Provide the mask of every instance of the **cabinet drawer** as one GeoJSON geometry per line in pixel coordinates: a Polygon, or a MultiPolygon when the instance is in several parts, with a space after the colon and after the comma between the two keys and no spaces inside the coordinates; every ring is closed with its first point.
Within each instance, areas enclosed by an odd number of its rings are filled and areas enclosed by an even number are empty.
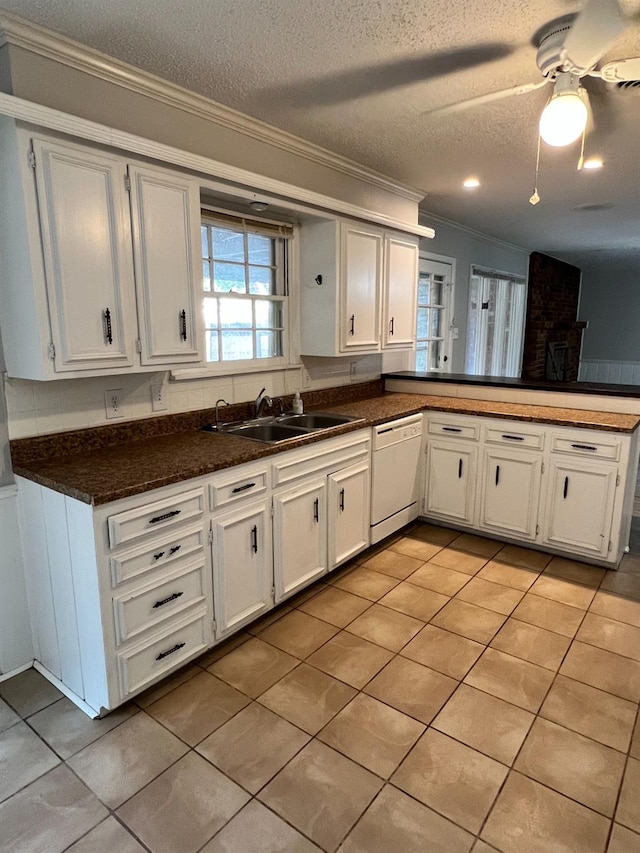
{"type": "Polygon", "coordinates": [[[585,456],[617,461],[620,457],[621,443],[617,437],[604,437],[601,433],[592,436],[581,434],[566,435],[556,434],[551,435],[551,451],[585,457],[585,456]]]}
{"type": "Polygon", "coordinates": [[[178,623],[174,623],[161,634],[157,634],[145,643],[141,643],[116,655],[122,698],[139,691],[149,684],[208,646],[210,638],[209,617],[204,609],[178,623]]]}
{"type": "Polygon", "coordinates": [[[428,434],[434,435],[478,441],[480,434],[480,423],[463,419],[451,418],[430,417],[428,420],[428,434]]]}
{"type": "Polygon", "coordinates": [[[233,505],[244,499],[253,499],[266,493],[268,487],[267,468],[237,472],[218,477],[209,484],[209,497],[211,511],[233,505]]]}
{"type": "Polygon", "coordinates": [[[544,445],[544,433],[540,431],[519,430],[517,424],[515,429],[511,429],[507,422],[504,426],[491,426],[486,428],[485,439],[486,443],[503,446],[522,447],[530,449],[542,450],[544,445]]]}
{"type": "Polygon", "coordinates": [[[147,535],[158,530],[163,530],[202,516],[204,511],[204,493],[202,487],[153,503],[144,505],[128,511],[123,512],[108,518],[109,543],[111,548],[147,535]]]}
{"type": "Polygon", "coordinates": [[[114,598],[113,602],[117,639],[118,643],[123,643],[129,639],[195,604],[205,600],[206,592],[204,573],[204,558],[197,563],[189,565],[171,573],[160,580],[137,588],[114,598]]]}
{"type": "Polygon", "coordinates": [[[170,536],[154,539],[153,543],[132,549],[110,557],[110,563],[112,583],[114,587],[149,571],[156,570],[169,564],[174,565],[179,561],[183,561],[185,557],[202,551],[204,546],[205,532],[202,526],[198,525],[170,536]]]}

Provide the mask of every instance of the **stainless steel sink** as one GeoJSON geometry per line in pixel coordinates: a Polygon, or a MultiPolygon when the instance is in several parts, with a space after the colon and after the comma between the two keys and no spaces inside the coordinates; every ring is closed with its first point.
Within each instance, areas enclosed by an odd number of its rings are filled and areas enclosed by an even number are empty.
{"type": "Polygon", "coordinates": [[[275,443],[306,435],[310,432],[310,430],[287,425],[276,422],[253,424],[241,424],[236,426],[223,429],[224,433],[238,437],[243,437],[270,443],[275,443]]]}
{"type": "Polygon", "coordinates": [[[351,416],[317,412],[311,412],[300,415],[284,415],[277,417],[264,417],[233,424],[221,424],[217,430],[212,424],[201,428],[205,431],[222,433],[269,443],[277,443],[307,435],[322,430],[326,430],[362,419],[356,416],[351,416]]]}
{"type": "Polygon", "coordinates": [[[360,419],[356,417],[327,413],[311,412],[304,414],[285,415],[277,419],[279,423],[306,428],[312,430],[325,429],[345,424],[360,419]]]}

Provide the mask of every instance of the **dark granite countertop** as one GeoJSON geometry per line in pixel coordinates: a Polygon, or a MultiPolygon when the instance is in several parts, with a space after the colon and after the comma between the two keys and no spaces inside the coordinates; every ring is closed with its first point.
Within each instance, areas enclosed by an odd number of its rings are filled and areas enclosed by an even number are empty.
{"type": "Polygon", "coordinates": [[[620,397],[640,397],[640,386],[617,384],[575,381],[569,382],[529,379],[509,377],[481,376],[465,374],[430,372],[403,371],[384,374],[383,379],[402,379],[426,382],[436,382],[489,387],[519,389],[620,397]]]}
{"type": "Polygon", "coordinates": [[[350,401],[342,400],[317,406],[325,411],[355,415],[363,419],[336,428],[271,445],[223,434],[202,432],[198,427],[201,413],[148,419],[145,436],[141,422],[120,425],[120,442],[97,439],[97,429],[107,433],[107,427],[37,437],[12,442],[15,473],[89,504],[99,505],[293,449],[424,410],[433,410],[628,433],[633,432],[640,423],[640,417],[634,415],[483,401],[406,393],[382,393],[381,383],[371,383],[371,396],[350,401]],[[166,432],[170,417],[175,431],[166,432]]]}

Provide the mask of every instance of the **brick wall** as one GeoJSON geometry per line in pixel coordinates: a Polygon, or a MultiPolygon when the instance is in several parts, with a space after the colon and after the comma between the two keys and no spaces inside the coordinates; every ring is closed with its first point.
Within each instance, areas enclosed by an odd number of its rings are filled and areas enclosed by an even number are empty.
{"type": "Polygon", "coordinates": [[[582,333],[585,325],[577,320],[581,272],[579,268],[537,252],[530,254],[529,265],[528,292],[522,374],[523,378],[538,379],[550,378],[546,374],[549,343],[567,344],[564,377],[556,377],[569,381],[577,381],[582,333]]]}

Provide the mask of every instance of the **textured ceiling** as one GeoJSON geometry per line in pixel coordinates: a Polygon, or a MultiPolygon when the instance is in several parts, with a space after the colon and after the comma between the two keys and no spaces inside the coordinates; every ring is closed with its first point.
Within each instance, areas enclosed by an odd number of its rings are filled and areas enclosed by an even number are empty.
{"type": "MultiPolygon", "coordinates": [[[[637,163],[640,134],[640,93],[621,95],[598,82],[591,94],[595,127],[587,137],[586,154],[602,156],[606,166],[599,172],[576,172],[579,145],[560,150],[543,146],[538,186],[542,202],[534,208],[527,203],[533,189],[538,118],[548,95],[546,89],[446,116],[426,116],[424,112],[468,97],[539,79],[531,37],[542,24],[581,7],[572,0],[257,0],[156,0],[152,3],[123,0],[0,0],[7,10],[341,154],[426,192],[424,209],[525,247],[551,252],[579,263],[590,257],[640,253],[640,170],[637,163]],[[472,193],[461,188],[462,179],[471,174],[479,176],[483,185],[472,193]]],[[[640,55],[640,25],[634,23],[607,55],[609,59],[640,55]]],[[[624,0],[625,12],[634,12],[639,0],[624,0]]]]}

